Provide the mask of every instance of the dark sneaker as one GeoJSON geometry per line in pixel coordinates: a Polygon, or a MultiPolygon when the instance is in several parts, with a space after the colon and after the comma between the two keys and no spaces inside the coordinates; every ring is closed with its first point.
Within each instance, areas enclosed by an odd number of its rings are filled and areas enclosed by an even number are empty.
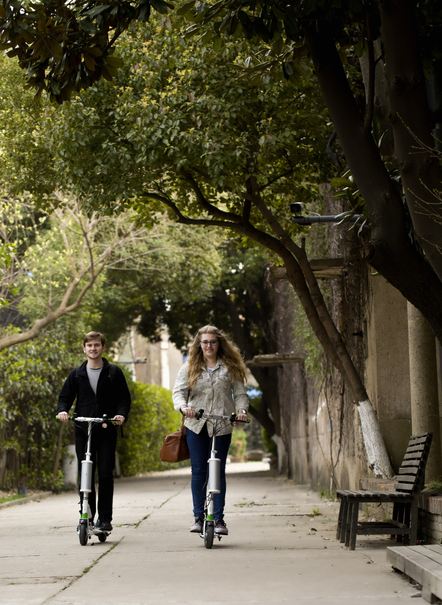
{"type": "Polygon", "coordinates": [[[190,529],[190,532],[195,533],[201,533],[203,524],[203,520],[200,518],[196,518],[190,529]]]}
{"type": "Polygon", "coordinates": [[[215,529],[214,531],[216,535],[228,535],[228,530],[224,521],[225,520],[217,520],[215,523],[215,529]]]}
{"type": "Polygon", "coordinates": [[[110,521],[103,519],[98,519],[96,523],[95,524],[95,528],[102,531],[112,531],[113,528],[110,521]]]}

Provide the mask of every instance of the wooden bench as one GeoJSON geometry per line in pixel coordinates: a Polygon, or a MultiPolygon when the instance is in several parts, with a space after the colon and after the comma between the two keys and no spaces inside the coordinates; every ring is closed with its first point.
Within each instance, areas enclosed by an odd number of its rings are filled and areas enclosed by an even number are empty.
{"type": "Polygon", "coordinates": [[[419,494],[423,488],[425,480],[425,470],[432,438],[432,432],[424,435],[411,437],[398,475],[395,477],[394,490],[388,491],[348,490],[338,490],[337,495],[341,500],[336,537],[352,550],[356,549],[356,535],[380,535],[384,534],[395,535],[398,542],[402,541],[403,536],[409,536],[410,545],[416,545],[419,494]],[[361,503],[384,503],[382,502],[393,503],[393,518],[383,522],[376,521],[366,522],[359,522],[359,507],[361,503]]]}
{"type": "Polygon", "coordinates": [[[391,563],[394,568],[399,570],[417,582],[422,586],[422,595],[424,599],[431,603],[435,603],[437,599],[442,599],[442,545],[426,545],[424,546],[400,546],[387,548],[387,561],[391,563]]]}

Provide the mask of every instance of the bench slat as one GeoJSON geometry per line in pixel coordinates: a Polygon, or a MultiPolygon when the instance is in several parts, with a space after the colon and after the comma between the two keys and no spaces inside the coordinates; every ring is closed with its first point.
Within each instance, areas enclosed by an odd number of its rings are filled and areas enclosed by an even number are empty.
{"type": "MultiPolygon", "coordinates": [[[[419,468],[417,467],[401,467],[398,474],[401,475],[413,475],[413,477],[414,479],[419,472],[419,468]]],[[[400,477],[401,479],[403,478],[401,477],[400,477]]]]}
{"type": "Polygon", "coordinates": [[[422,585],[422,593],[425,599],[431,602],[431,596],[434,595],[440,599],[442,596],[442,565],[432,558],[436,553],[427,547],[423,546],[404,546],[400,547],[387,547],[387,560],[395,567],[418,582],[422,585]]]}
{"type": "Polygon", "coordinates": [[[394,484],[395,490],[397,490],[406,492],[410,492],[412,491],[414,487],[414,483],[410,484],[411,483],[396,483],[394,484]]]}
{"type": "Polygon", "coordinates": [[[421,545],[407,547],[413,551],[413,552],[422,553],[430,559],[434,561],[440,565],[442,571],[442,549],[440,545],[427,545],[419,546],[421,545]]]}
{"type": "Polygon", "coordinates": [[[403,462],[401,464],[401,468],[413,467],[417,467],[417,469],[420,465],[420,460],[403,460],[403,462]]]}
{"type": "Polygon", "coordinates": [[[418,477],[415,475],[400,475],[398,478],[399,482],[402,483],[415,483],[418,477]]]}
{"type": "Polygon", "coordinates": [[[423,436],[419,436],[413,437],[411,438],[409,444],[426,443],[428,439],[428,436],[426,435],[421,435],[423,436]]]}
{"type": "Polygon", "coordinates": [[[423,452],[426,446],[426,444],[424,443],[409,443],[406,450],[408,452],[423,452]]]}
{"type": "Polygon", "coordinates": [[[420,462],[421,458],[422,457],[413,452],[411,453],[409,452],[405,454],[404,459],[404,460],[408,460],[412,459],[417,460],[420,462]]]}

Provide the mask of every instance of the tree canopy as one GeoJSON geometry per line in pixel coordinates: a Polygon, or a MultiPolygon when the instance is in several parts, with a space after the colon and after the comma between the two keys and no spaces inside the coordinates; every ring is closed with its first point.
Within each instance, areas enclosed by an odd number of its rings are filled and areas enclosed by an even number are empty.
{"type": "Polygon", "coordinates": [[[364,202],[371,229],[371,237],[364,247],[364,257],[378,272],[389,280],[427,319],[437,337],[442,343],[442,321],[439,302],[442,292],[442,259],[441,236],[442,214],[440,154],[435,148],[434,135],[441,141],[441,132],[432,132],[442,113],[441,91],[442,11],[440,4],[433,0],[425,2],[390,0],[384,2],[355,0],[327,3],[313,0],[286,5],[275,1],[258,3],[253,0],[221,0],[213,4],[188,3],[181,9],[194,24],[190,30],[205,30],[204,40],[217,43],[232,36],[245,36],[254,48],[255,62],[248,68],[265,75],[277,65],[283,65],[285,78],[298,80],[303,58],[310,60],[345,158],[364,202]]]}
{"type": "Polygon", "coordinates": [[[88,87],[102,77],[111,81],[118,68],[123,65],[120,58],[113,56],[114,45],[123,31],[135,20],[143,22],[148,20],[152,9],[164,14],[173,5],[162,0],[126,0],[105,4],[86,0],[74,2],[53,0],[38,2],[24,2],[4,0],[0,4],[0,50],[7,50],[10,57],[18,57],[21,67],[26,70],[28,85],[35,88],[37,98],[45,90],[49,93],[50,97],[60,103],[71,98],[72,93],[88,87]]]}
{"type": "MultiPolygon", "coordinates": [[[[311,0],[288,4],[272,0],[261,3],[254,0],[220,0],[211,4],[191,1],[180,6],[177,11],[191,21],[190,32],[201,32],[201,42],[219,50],[228,38],[246,38],[251,49],[246,68],[267,81],[275,67],[282,66],[284,77],[299,84],[311,64],[342,149],[365,204],[372,231],[370,241],[364,245],[364,254],[367,261],[424,314],[438,338],[442,341],[442,321],[438,305],[442,294],[442,259],[440,240],[442,211],[440,164],[431,130],[441,116],[440,73],[442,10],[437,0],[418,2],[414,0],[348,0],[326,3],[321,0],[311,0]]],[[[59,4],[51,0],[28,6],[4,0],[0,19],[1,45],[18,58],[39,93],[44,87],[60,102],[74,89],[89,87],[106,74],[107,57],[124,29],[130,28],[136,19],[142,21],[149,18],[150,6],[164,14],[169,7],[161,0],[134,5],[127,0],[109,6],[96,3],[59,4]]]]}

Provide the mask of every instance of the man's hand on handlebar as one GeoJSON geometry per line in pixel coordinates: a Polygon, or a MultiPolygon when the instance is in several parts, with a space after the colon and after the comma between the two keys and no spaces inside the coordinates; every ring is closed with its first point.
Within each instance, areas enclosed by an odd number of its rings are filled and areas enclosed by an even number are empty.
{"type": "Polygon", "coordinates": [[[69,418],[69,416],[67,412],[62,412],[58,413],[58,419],[62,422],[68,422],[69,418]]]}
{"type": "Polygon", "coordinates": [[[115,415],[112,420],[112,422],[118,425],[122,425],[124,423],[125,419],[123,416],[119,415],[115,415]]]}

